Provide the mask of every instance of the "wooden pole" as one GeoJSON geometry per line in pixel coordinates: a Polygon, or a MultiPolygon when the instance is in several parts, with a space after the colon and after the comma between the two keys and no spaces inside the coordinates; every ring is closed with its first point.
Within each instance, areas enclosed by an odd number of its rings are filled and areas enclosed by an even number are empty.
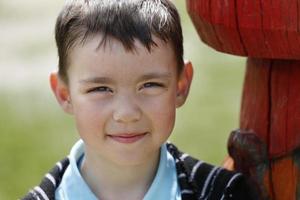
{"type": "Polygon", "coordinates": [[[261,199],[292,200],[300,199],[300,98],[300,0],[294,0],[186,0],[188,11],[201,39],[207,44],[217,50],[223,52],[248,57],[242,100],[239,129],[231,133],[228,143],[228,150],[230,155],[234,160],[234,167],[248,176],[254,181],[261,194],[261,199]]]}

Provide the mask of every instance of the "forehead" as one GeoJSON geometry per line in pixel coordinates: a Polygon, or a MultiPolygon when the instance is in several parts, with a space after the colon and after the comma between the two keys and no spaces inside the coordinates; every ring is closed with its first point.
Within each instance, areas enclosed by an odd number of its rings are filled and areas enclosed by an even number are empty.
{"type": "Polygon", "coordinates": [[[116,71],[123,72],[128,69],[150,71],[155,69],[158,70],[170,70],[177,71],[176,66],[177,64],[173,47],[169,42],[165,42],[160,39],[154,37],[154,41],[156,45],[153,45],[150,51],[137,40],[134,41],[134,49],[130,50],[125,49],[125,48],[121,42],[115,39],[111,38],[109,40],[105,40],[106,42],[99,45],[102,40],[101,35],[97,35],[85,41],[84,43],[76,45],[71,51],[69,55],[69,71],[74,71],[74,69],[82,73],[88,69],[93,73],[92,71],[97,72],[101,71],[103,72],[116,71]]]}
{"type": "Polygon", "coordinates": [[[150,50],[144,45],[136,39],[134,39],[133,45],[133,49],[126,48],[124,44],[120,41],[114,38],[109,36],[104,38],[101,34],[97,34],[95,35],[91,35],[84,39],[80,39],[70,50],[69,54],[71,58],[74,58],[74,53],[77,57],[77,54],[79,50],[81,54],[85,52],[88,53],[91,51],[107,54],[119,52],[129,53],[138,55],[142,53],[152,53],[153,51],[158,52],[158,51],[166,53],[167,52],[171,54],[174,54],[174,60],[175,58],[175,51],[171,42],[166,42],[159,38],[152,35],[154,44],[150,46],[150,50]]]}

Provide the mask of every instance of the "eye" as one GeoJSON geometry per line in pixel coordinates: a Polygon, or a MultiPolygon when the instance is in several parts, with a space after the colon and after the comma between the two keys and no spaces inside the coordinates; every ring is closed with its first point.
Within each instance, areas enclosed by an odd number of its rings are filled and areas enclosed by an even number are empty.
{"type": "Polygon", "coordinates": [[[154,88],[159,87],[157,88],[162,87],[163,87],[165,86],[161,83],[155,82],[148,82],[144,84],[143,83],[143,88],[154,88]]]}
{"type": "Polygon", "coordinates": [[[88,93],[95,92],[108,92],[112,93],[114,91],[110,88],[105,86],[100,86],[102,87],[96,87],[89,90],[88,89],[88,93]]]}

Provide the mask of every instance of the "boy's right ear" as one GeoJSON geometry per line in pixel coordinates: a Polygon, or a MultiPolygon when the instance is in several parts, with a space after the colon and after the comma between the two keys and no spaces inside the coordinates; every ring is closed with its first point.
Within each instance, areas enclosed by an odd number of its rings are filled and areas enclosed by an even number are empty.
{"type": "Polygon", "coordinates": [[[62,108],[66,113],[73,114],[72,102],[71,101],[69,89],[66,83],[63,82],[65,81],[62,81],[57,72],[54,72],[50,74],[50,85],[53,92],[58,102],[62,108]]]}

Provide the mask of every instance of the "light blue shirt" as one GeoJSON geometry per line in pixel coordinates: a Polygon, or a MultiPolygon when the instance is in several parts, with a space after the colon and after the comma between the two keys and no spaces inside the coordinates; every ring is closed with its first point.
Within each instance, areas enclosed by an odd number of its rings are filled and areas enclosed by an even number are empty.
{"type": "MultiPolygon", "coordinates": [[[[90,189],[89,187],[82,177],[78,168],[78,164],[84,155],[84,144],[82,140],[79,140],[72,148],[69,156],[70,164],[67,168],[64,174],[61,182],[55,193],[55,199],[58,200],[97,200],[97,198],[90,189]]],[[[181,200],[180,189],[177,180],[175,161],[171,154],[167,150],[165,143],[161,148],[160,155],[160,160],[158,169],[155,177],[149,189],[143,199],[144,200],[181,200]]]]}

